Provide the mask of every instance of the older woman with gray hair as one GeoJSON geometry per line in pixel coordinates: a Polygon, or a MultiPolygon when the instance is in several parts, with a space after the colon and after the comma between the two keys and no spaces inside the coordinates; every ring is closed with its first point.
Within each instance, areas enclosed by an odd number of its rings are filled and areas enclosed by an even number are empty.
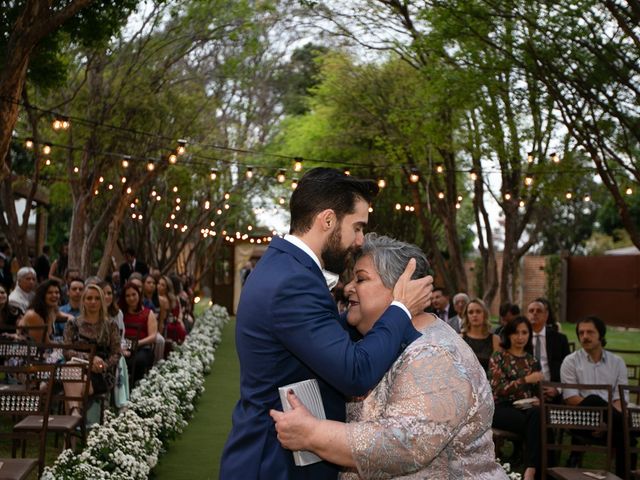
{"type": "Polygon", "coordinates": [[[17,273],[17,284],[15,288],[11,293],[8,300],[9,306],[19,310],[19,316],[22,316],[27,310],[35,295],[35,289],[37,282],[36,271],[30,267],[21,267],[17,273]]]}
{"type": "MultiPolygon", "coordinates": [[[[422,335],[405,349],[380,382],[365,398],[353,402],[347,406],[347,423],[315,419],[291,392],[287,397],[294,409],[285,413],[271,410],[279,439],[284,447],[293,450],[308,450],[333,463],[346,467],[341,479],[376,478],[401,478],[410,479],[439,478],[458,479],[474,477],[478,480],[507,479],[506,474],[495,461],[491,429],[494,406],[491,389],[484,372],[473,352],[455,332],[433,314],[423,313],[411,319],[422,335]]],[[[393,299],[393,287],[411,258],[416,258],[416,276],[424,276],[428,267],[426,257],[416,246],[371,233],[365,236],[365,241],[354,268],[354,279],[344,288],[349,304],[347,322],[363,334],[368,332],[393,299]]]]}

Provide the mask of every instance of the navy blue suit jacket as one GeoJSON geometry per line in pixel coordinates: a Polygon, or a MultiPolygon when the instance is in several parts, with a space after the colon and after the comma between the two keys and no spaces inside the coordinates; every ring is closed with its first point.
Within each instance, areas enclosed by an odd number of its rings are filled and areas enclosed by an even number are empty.
{"type": "Polygon", "coordinates": [[[377,384],[404,348],[419,335],[402,309],[391,305],[371,331],[359,342],[352,342],[343,318],[339,315],[320,268],[306,253],[286,240],[275,238],[248,278],[241,295],[237,314],[236,343],[241,368],[240,397],[232,416],[233,425],[222,456],[220,476],[222,480],[258,480],[327,479],[336,478],[339,467],[325,462],[303,467],[296,467],[291,452],[280,447],[269,409],[282,409],[277,387],[312,378],[318,379],[328,420],[345,421],[345,396],[364,395],[377,384]]]}

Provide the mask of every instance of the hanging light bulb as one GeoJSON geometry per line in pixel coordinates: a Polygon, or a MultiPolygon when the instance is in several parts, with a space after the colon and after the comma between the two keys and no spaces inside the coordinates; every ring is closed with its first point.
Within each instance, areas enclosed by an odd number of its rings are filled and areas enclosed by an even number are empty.
{"type": "Polygon", "coordinates": [[[66,130],[70,127],[70,123],[67,117],[58,116],[53,120],[52,124],[52,128],[56,131],[62,130],[66,130]]]}
{"type": "Polygon", "coordinates": [[[285,170],[284,169],[280,169],[276,177],[278,183],[284,183],[286,179],[285,172],[285,170]]]}
{"type": "Polygon", "coordinates": [[[443,191],[439,191],[437,195],[440,200],[441,200],[445,198],[445,193],[443,191]]]}
{"type": "Polygon", "coordinates": [[[377,182],[377,184],[380,189],[385,188],[387,184],[386,185],[386,180],[382,178],[379,178],[377,182]]]}
{"type": "Polygon", "coordinates": [[[154,171],[155,167],[153,160],[149,160],[146,166],[146,169],[150,172],[154,171]]]}
{"type": "Polygon", "coordinates": [[[587,194],[584,195],[583,200],[583,201],[587,203],[591,201],[591,195],[587,193],[587,194]]]}
{"type": "Polygon", "coordinates": [[[529,164],[533,163],[534,159],[534,152],[532,151],[527,153],[527,161],[529,164]]]}
{"type": "Polygon", "coordinates": [[[284,197],[279,197],[278,202],[280,205],[284,205],[285,203],[285,201],[284,197]]]}
{"type": "Polygon", "coordinates": [[[569,200],[573,198],[573,196],[572,192],[568,191],[565,193],[565,197],[568,201],[569,200]]]}
{"type": "Polygon", "coordinates": [[[457,197],[457,201],[460,202],[462,202],[463,198],[462,195],[458,195],[457,197]]]}
{"type": "Polygon", "coordinates": [[[512,198],[511,194],[508,192],[504,194],[504,199],[508,201],[509,200],[512,198]]]}
{"type": "Polygon", "coordinates": [[[34,140],[31,138],[26,138],[25,141],[25,148],[29,149],[33,149],[34,145],[34,140]]]}
{"type": "Polygon", "coordinates": [[[74,166],[73,171],[75,174],[79,173],[79,168],[76,166],[74,166]]]}
{"type": "Polygon", "coordinates": [[[122,167],[124,168],[128,168],[130,164],[129,159],[130,161],[130,156],[124,156],[121,162],[122,167]]]}
{"type": "Polygon", "coordinates": [[[111,190],[113,190],[114,187],[113,184],[109,183],[108,185],[108,189],[111,190]]]}
{"type": "Polygon", "coordinates": [[[420,177],[418,171],[414,166],[412,169],[411,167],[411,172],[409,176],[409,181],[412,183],[416,183],[419,181],[420,177]]]}
{"type": "Polygon", "coordinates": [[[245,174],[247,179],[252,179],[253,175],[253,168],[248,166],[245,174]]]}
{"type": "Polygon", "coordinates": [[[558,154],[555,152],[550,155],[552,161],[557,164],[558,163],[560,162],[560,158],[558,154]]]}
{"type": "Polygon", "coordinates": [[[225,200],[228,200],[230,198],[230,194],[227,192],[225,192],[224,197],[225,200]]]}
{"type": "Polygon", "coordinates": [[[625,194],[628,195],[632,195],[633,193],[633,191],[631,187],[627,187],[625,191],[625,194]]]}
{"type": "Polygon", "coordinates": [[[292,190],[295,190],[297,188],[298,184],[298,179],[296,178],[292,178],[291,187],[292,190]]]}
{"type": "Polygon", "coordinates": [[[178,192],[178,187],[176,186],[175,185],[172,189],[173,192],[176,193],[178,192]]]}
{"type": "Polygon", "coordinates": [[[525,206],[525,202],[524,200],[520,200],[519,205],[519,207],[524,208],[525,206]]]}
{"type": "Polygon", "coordinates": [[[370,213],[374,212],[373,211],[373,207],[371,206],[369,206],[368,211],[370,213]]]}
{"type": "Polygon", "coordinates": [[[475,170],[471,170],[469,174],[470,175],[470,179],[475,182],[478,178],[478,175],[476,171],[475,170]]]}
{"type": "Polygon", "coordinates": [[[122,177],[121,178],[121,183],[124,184],[127,182],[127,178],[124,176],[122,177]]]}
{"type": "Polygon", "coordinates": [[[436,164],[436,173],[440,174],[444,173],[444,166],[441,164],[436,164]]]}
{"type": "Polygon", "coordinates": [[[175,153],[171,153],[168,157],[168,160],[170,164],[176,164],[178,159],[176,154],[175,153]]]}
{"type": "Polygon", "coordinates": [[[346,176],[350,176],[351,174],[350,169],[346,167],[343,170],[344,175],[346,176]]]}
{"type": "Polygon", "coordinates": [[[46,155],[50,154],[51,152],[52,147],[50,143],[45,143],[42,148],[42,153],[46,155]]]}
{"type": "Polygon", "coordinates": [[[210,178],[212,181],[216,180],[218,173],[217,169],[213,168],[211,168],[210,171],[210,178]]]}
{"type": "Polygon", "coordinates": [[[48,157],[45,161],[45,165],[48,166],[50,166],[52,162],[51,161],[48,157]]]}
{"type": "Polygon", "coordinates": [[[184,154],[186,151],[186,140],[182,139],[179,139],[177,140],[178,146],[176,149],[176,153],[179,155],[184,155],[184,154]]]}
{"type": "Polygon", "coordinates": [[[396,203],[395,205],[395,209],[397,210],[401,210],[402,207],[400,203],[396,203]]]}
{"type": "Polygon", "coordinates": [[[303,159],[301,158],[296,157],[295,159],[294,157],[294,171],[296,172],[300,172],[302,169],[302,165],[303,159]]]}
{"type": "Polygon", "coordinates": [[[534,180],[532,175],[527,175],[524,180],[525,187],[526,186],[530,186],[533,184],[534,180]]]}

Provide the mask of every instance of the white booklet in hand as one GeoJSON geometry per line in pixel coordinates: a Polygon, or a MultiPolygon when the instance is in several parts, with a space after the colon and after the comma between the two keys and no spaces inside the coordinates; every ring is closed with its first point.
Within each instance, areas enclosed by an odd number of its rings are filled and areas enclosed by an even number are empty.
{"type": "MultiPolygon", "coordinates": [[[[326,419],[323,403],[319,388],[319,385],[316,379],[307,380],[279,387],[279,393],[284,412],[292,410],[287,398],[287,391],[292,390],[298,398],[315,417],[322,420],[326,419]]],[[[305,466],[322,461],[322,459],[313,453],[308,451],[294,451],[293,454],[296,466],[305,466]]]]}

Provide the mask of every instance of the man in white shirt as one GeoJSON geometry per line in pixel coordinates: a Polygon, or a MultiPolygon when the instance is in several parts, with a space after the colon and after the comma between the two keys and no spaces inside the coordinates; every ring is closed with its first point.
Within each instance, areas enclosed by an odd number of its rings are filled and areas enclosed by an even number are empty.
{"type": "Polygon", "coordinates": [[[30,267],[21,267],[17,273],[17,284],[15,288],[9,296],[8,302],[10,307],[19,310],[19,317],[21,317],[27,310],[35,294],[35,289],[37,282],[36,273],[34,269],[30,267]]]}
{"type": "MultiPolygon", "coordinates": [[[[566,357],[561,366],[561,379],[563,383],[611,385],[612,389],[613,423],[612,427],[613,441],[616,451],[616,476],[625,477],[623,430],[623,417],[621,411],[621,402],[618,386],[628,384],[627,368],[622,358],[605,350],[606,340],[606,326],[603,320],[595,316],[590,316],[578,321],[576,325],[576,334],[583,349],[578,350],[566,357]]],[[[585,390],[564,389],[562,393],[566,403],[570,405],[595,406],[602,406],[607,404],[606,392],[602,390],[589,391],[585,390]]]]}

